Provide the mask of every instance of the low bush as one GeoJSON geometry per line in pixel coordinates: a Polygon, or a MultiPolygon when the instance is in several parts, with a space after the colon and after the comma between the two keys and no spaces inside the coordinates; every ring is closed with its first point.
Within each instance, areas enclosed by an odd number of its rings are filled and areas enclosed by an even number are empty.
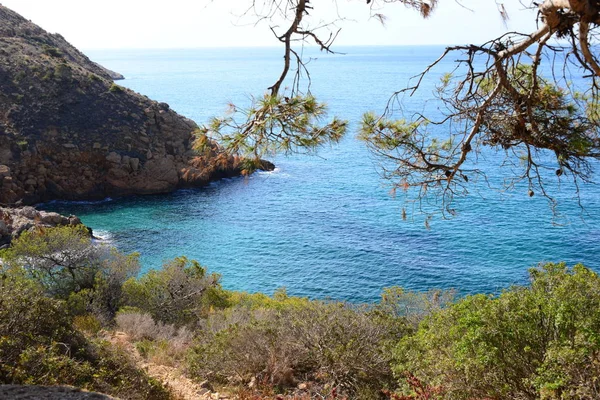
{"type": "Polygon", "coordinates": [[[126,305],[150,314],[155,321],[178,326],[187,325],[195,325],[213,308],[221,308],[227,306],[227,293],[221,288],[219,274],[210,274],[197,262],[183,257],[179,257],[165,264],[162,269],[150,271],[137,279],[133,278],[126,281],[123,287],[126,305]]]}
{"type": "Polygon", "coordinates": [[[132,341],[137,342],[136,346],[141,355],[148,360],[157,364],[174,366],[179,361],[183,360],[187,351],[192,343],[192,333],[185,325],[178,328],[172,325],[155,322],[149,314],[132,311],[125,311],[118,313],[115,319],[117,327],[119,330],[127,334],[132,341]]]}
{"type": "Polygon", "coordinates": [[[385,395],[392,399],[551,399],[600,399],[600,276],[581,265],[549,264],[531,270],[531,285],[511,287],[498,295],[473,295],[454,301],[452,292],[409,293],[399,288],[385,289],[378,305],[362,306],[289,297],[283,288],[272,295],[226,292],[221,288],[218,274],[209,274],[200,264],[182,257],[165,264],[163,268],[135,278],[139,267],[137,254],[127,256],[106,248],[94,246],[83,227],[60,227],[24,233],[11,248],[0,253],[0,383],[35,384],[67,384],[131,399],[170,399],[169,392],[137,367],[121,349],[94,338],[103,327],[114,326],[127,333],[142,356],[157,364],[182,366],[197,379],[240,387],[247,398],[280,393],[325,398],[375,399],[385,395]]]}
{"type": "MultiPolygon", "coordinates": [[[[428,386],[437,388],[448,399],[490,398],[495,399],[600,399],[600,286],[600,279],[597,274],[579,264],[570,270],[565,264],[549,264],[531,271],[531,287],[512,287],[498,296],[476,295],[466,297],[447,308],[434,313],[423,321],[416,333],[401,340],[395,352],[394,370],[399,377],[412,374],[428,386]]],[[[405,395],[412,391],[401,381],[405,395]]]]}
{"type": "Polygon", "coordinates": [[[74,316],[73,321],[73,326],[78,330],[85,334],[92,335],[97,335],[102,329],[102,323],[94,315],[90,314],[86,314],[84,315],[80,315],[74,316]]]}
{"type": "Polygon", "coordinates": [[[79,225],[77,226],[60,226],[23,232],[19,238],[14,240],[10,248],[0,253],[3,263],[14,268],[22,268],[28,276],[41,284],[47,294],[60,299],[68,299],[70,312],[83,315],[92,313],[101,321],[106,324],[111,321],[122,302],[122,287],[124,282],[139,272],[138,254],[126,255],[119,253],[116,249],[94,244],[86,227],[79,225]]]}
{"type": "Polygon", "coordinates": [[[211,315],[198,336],[197,343],[188,359],[188,370],[197,378],[210,380],[217,383],[246,384],[253,381],[262,386],[278,387],[283,390],[304,381],[315,381],[320,389],[329,392],[334,389],[341,395],[347,394],[357,398],[372,398],[394,382],[390,366],[390,353],[386,351],[390,340],[395,340],[391,325],[378,323],[372,314],[370,308],[362,308],[340,303],[331,303],[292,298],[260,299],[267,307],[254,307],[257,298],[250,294],[241,303],[245,303],[251,307],[239,306],[211,315]]]}
{"type": "Polygon", "coordinates": [[[43,53],[51,57],[60,58],[64,57],[62,52],[59,48],[47,45],[48,44],[44,44],[43,43],[42,48],[43,53]]]}
{"type": "Polygon", "coordinates": [[[123,87],[120,86],[114,83],[110,86],[109,91],[111,93],[121,93],[124,91],[123,87]]]}
{"type": "Polygon", "coordinates": [[[176,397],[157,380],[148,376],[146,372],[138,368],[132,360],[129,354],[124,350],[114,346],[105,341],[95,340],[92,344],[92,351],[90,363],[94,379],[91,384],[79,386],[85,388],[112,395],[123,399],[132,400],[174,400],[176,397]]]}
{"type": "Polygon", "coordinates": [[[52,228],[40,228],[35,230],[23,232],[20,237],[13,241],[10,248],[2,253],[2,257],[5,263],[15,267],[23,267],[31,277],[41,283],[49,294],[57,297],[66,298],[72,293],[88,288],[93,288],[96,274],[99,269],[100,255],[100,248],[92,244],[89,233],[85,227],[81,226],[63,226],[52,228]]]}
{"type": "MultiPolygon", "coordinates": [[[[71,327],[71,322],[63,302],[46,297],[41,287],[35,282],[30,280],[19,270],[10,270],[2,269],[0,284],[0,381],[5,382],[29,380],[28,375],[36,379],[35,370],[26,367],[29,354],[33,351],[46,351],[51,359],[68,359],[67,355],[79,352],[85,345],[85,338],[71,327]]],[[[57,369],[56,373],[61,376],[61,372],[57,369]]]]}
{"type": "Polygon", "coordinates": [[[91,313],[99,317],[105,325],[111,322],[119,309],[124,305],[124,298],[123,285],[129,279],[137,275],[140,269],[139,260],[139,254],[135,253],[127,255],[121,253],[113,248],[103,250],[105,250],[100,267],[96,273],[94,285],[92,289],[82,293],[80,301],[84,301],[86,311],[91,313]]]}
{"type": "MultiPolygon", "coordinates": [[[[157,325],[150,314],[131,311],[128,311],[118,313],[115,319],[117,329],[128,334],[133,341],[137,341],[145,339],[149,339],[152,340],[156,338],[164,325],[163,324],[157,325]]],[[[169,325],[169,330],[173,329],[171,325],[169,325]]]]}
{"type": "Polygon", "coordinates": [[[64,301],[47,297],[42,286],[37,282],[28,278],[22,269],[11,269],[1,268],[0,276],[0,384],[71,385],[129,399],[169,399],[173,396],[158,382],[148,377],[143,371],[139,370],[126,354],[105,342],[86,339],[74,326],[64,301]]]}

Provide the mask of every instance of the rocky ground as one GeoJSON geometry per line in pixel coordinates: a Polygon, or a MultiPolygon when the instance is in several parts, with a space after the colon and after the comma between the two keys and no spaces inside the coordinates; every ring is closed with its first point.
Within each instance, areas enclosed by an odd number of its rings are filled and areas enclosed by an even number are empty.
{"type": "Polygon", "coordinates": [[[0,400],[86,400],[112,400],[115,398],[102,394],[83,391],[81,389],[65,386],[36,386],[6,385],[0,385],[0,400]]]}

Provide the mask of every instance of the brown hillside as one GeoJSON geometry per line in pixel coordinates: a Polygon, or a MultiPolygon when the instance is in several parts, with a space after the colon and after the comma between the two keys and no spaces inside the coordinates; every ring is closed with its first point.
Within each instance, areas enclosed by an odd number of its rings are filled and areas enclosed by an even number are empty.
{"type": "Polygon", "coordinates": [[[158,103],[132,91],[116,85],[112,80],[121,77],[94,63],[58,35],[49,33],[5,7],[0,5],[0,203],[13,204],[20,202],[27,204],[54,199],[94,199],[120,195],[168,192],[182,186],[202,185],[213,179],[237,173],[233,159],[214,153],[199,158],[191,149],[196,123],[172,111],[166,103],[158,103]]]}

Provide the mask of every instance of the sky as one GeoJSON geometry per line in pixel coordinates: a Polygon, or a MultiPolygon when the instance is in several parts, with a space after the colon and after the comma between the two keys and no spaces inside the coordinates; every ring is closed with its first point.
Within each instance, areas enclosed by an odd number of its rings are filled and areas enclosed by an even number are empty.
{"type": "MultiPolygon", "coordinates": [[[[239,18],[252,0],[104,0],[100,1],[78,0],[0,0],[3,5],[12,9],[52,33],[60,33],[75,46],[82,49],[140,48],[180,48],[274,46],[278,45],[266,21],[256,24],[256,17],[239,18]]],[[[312,27],[344,17],[336,25],[342,28],[335,45],[406,45],[482,43],[507,31],[531,32],[535,30],[535,13],[524,8],[519,0],[505,0],[504,5],[509,14],[510,20],[505,24],[499,14],[494,0],[440,0],[436,12],[428,19],[421,18],[418,13],[399,4],[387,4],[379,11],[387,16],[387,21],[384,26],[371,17],[365,0],[337,0],[337,7],[335,0],[312,0],[313,8],[309,21],[312,27]]]]}

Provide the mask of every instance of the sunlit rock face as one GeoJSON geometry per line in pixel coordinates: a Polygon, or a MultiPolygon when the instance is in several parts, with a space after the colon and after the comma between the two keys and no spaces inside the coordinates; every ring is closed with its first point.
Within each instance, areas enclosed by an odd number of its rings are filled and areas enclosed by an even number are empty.
{"type": "Polygon", "coordinates": [[[73,226],[81,224],[81,220],[75,216],[63,216],[57,213],[53,212],[40,211],[30,206],[18,208],[12,208],[0,207],[0,248],[6,247],[24,231],[62,226],[73,226]]]}
{"type": "Polygon", "coordinates": [[[113,83],[123,77],[96,64],[64,40],[62,36],[49,33],[5,7],[0,6],[0,204],[28,204],[55,199],[80,200],[135,194],[168,192],[182,186],[199,186],[217,178],[238,174],[234,159],[213,152],[200,157],[191,149],[197,124],[171,110],[167,104],[157,102],[113,83]]]}

